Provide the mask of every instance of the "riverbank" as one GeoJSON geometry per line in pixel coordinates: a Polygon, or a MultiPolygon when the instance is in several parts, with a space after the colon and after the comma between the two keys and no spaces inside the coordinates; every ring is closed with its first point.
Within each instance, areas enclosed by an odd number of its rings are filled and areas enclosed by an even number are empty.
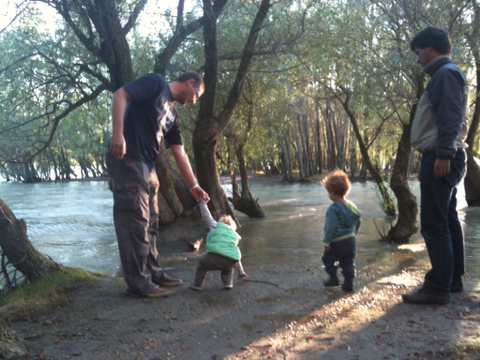
{"type": "Polygon", "coordinates": [[[14,319],[11,326],[17,335],[35,345],[29,358],[47,360],[62,359],[197,359],[421,359],[480,359],[479,336],[480,289],[477,279],[465,277],[465,292],[452,296],[452,302],[444,306],[415,306],[402,303],[400,295],[413,289],[405,284],[420,283],[423,273],[407,273],[385,274],[380,266],[374,273],[371,269],[360,269],[355,283],[356,293],[344,294],[339,287],[326,289],[320,284],[325,277],[321,270],[299,266],[292,268],[287,265],[269,268],[250,266],[246,269],[254,281],[237,280],[232,290],[223,289],[217,272],[210,272],[203,292],[189,290],[187,284],[192,277],[198,255],[186,252],[184,259],[178,257],[162,259],[162,265],[167,268],[176,265],[175,275],[184,279],[184,285],[174,289],[174,294],[164,299],[140,299],[126,295],[122,278],[104,277],[76,285],[68,294],[70,302],[41,315],[14,319]],[[324,304],[317,300],[326,293],[329,300],[324,304]]]}

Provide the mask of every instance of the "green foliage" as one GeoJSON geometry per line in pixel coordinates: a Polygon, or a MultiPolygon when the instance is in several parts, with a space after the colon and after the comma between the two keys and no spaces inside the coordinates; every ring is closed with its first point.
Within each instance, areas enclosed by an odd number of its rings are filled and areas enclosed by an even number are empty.
{"type": "MultiPolygon", "coordinates": [[[[326,153],[328,136],[334,136],[335,152],[315,155],[327,159],[344,150],[346,159],[361,161],[350,127],[346,129],[344,143],[340,141],[345,112],[341,104],[347,93],[351,95],[349,107],[356,117],[360,133],[365,137],[369,152],[381,168],[395,159],[396,147],[416,99],[416,76],[421,71],[409,49],[408,43],[415,33],[429,25],[452,27],[453,58],[471,78],[474,74],[473,55],[479,40],[472,42],[474,17],[472,10],[476,3],[465,4],[457,0],[427,1],[411,3],[381,0],[329,1],[284,0],[273,5],[261,32],[249,75],[245,81],[241,101],[225,134],[235,134],[236,139],[221,136],[218,140],[218,151],[223,159],[239,144],[239,140],[245,141],[245,154],[248,163],[277,160],[287,141],[295,148],[295,138],[298,134],[297,116],[303,112],[308,118],[308,133],[315,133],[316,105],[320,106],[321,145],[326,153]],[[329,125],[325,117],[327,106],[333,115],[329,125]],[[327,133],[327,125],[332,127],[333,134],[327,133]]],[[[12,27],[0,35],[0,113],[0,173],[16,178],[30,158],[42,178],[70,176],[69,171],[75,165],[83,168],[76,176],[100,175],[104,173],[103,157],[110,132],[109,118],[111,93],[104,91],[57,122],[57,117],[86,94],[90,94],[102,84],[101,77],[112,81],[112,69],[108,69],[104,60],[84,46],[70,26],[60,16],[49,24],[32,1],[28,11],[12,27]],[[21,169],[14,163],[23,163],[21,169]]],[[[249,0],[228,1],[218,21],[219,77],[216,100],[218,110],[222,108],[235,77],[242,49],[258,4],[249,0]]],[[[152,7],[145,8],[127,37],[135,77],[152,71],[155,58],[166,46],[176,31],[176,7],[153,3],[152,7]],[[151,33],[145,33],[144,22],[153,23],[151,33]]],[[[201,29],[187,36],[173,56],[167,69],[166,78],[172,80],[185,70],[202,70],[204,64],[203,34],[201,29]]],[[[199,107],[190,107],[180,108],[186,148],[192,157],[190,141],[199,107]]],[[[135,1],[123,0],[116,2],[120,22],[124,25],[134,9],[135,1]]],[[[185,10],[183,24],[194,21],[202,15],[201,2],[192,2],[185,10]]],[[[71,18],[80,31],[86,31],[88,24],[77,9],[71,18]]]]}

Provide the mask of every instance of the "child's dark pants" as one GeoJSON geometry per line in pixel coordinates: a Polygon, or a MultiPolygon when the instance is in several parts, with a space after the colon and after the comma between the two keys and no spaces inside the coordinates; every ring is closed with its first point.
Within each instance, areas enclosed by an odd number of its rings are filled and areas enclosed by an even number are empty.
{"type": "Polygon", "coordinates": [[[332,279],[337,277],[337,271],[338,267],[335,263],[338,261],[344,277],[347,284],[351,284],[355,275],[355,266],[354,259],[356,255],[356,241],[354,236],[350,238],[330,243],[330,249],[325,251],[322,260],[325,266],[326,271],[332,279]]]}
{"type": "Polygon", "coordinates": [[[224,285],[233,285],[233,280],[234,268],[238,262],[237,260],[233,260],[224,256],[218,254],[212,253],[206,253],[200,258],[196,269],[195,278],[195,282],[198,286],[203,287],[203,286],[207,271],[212,270],[221,270],[221,280],[224,285]]]}

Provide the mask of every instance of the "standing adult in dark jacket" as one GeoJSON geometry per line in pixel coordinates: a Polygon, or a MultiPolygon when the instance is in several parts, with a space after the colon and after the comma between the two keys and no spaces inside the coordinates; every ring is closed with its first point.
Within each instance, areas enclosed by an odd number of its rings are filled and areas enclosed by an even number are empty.
{"type": "Polygon", "coordinates": [[[421,168],[419,175],[421,194],[421,232],[424,238],[430,259],[432,268],[426,275],[423,286],[417,293],[402,296],[405,302],[417,304],[444,304],[449,302],[451,292],[463,292],[462,277],[464,273],[464,240],[462,228],[456,210],[456,187],[465,174],[466,153],[464,149],[468,146],[465,142],[468,130],[467,124],[468,114],[468,86],[464,73],[450,60],[451,45],[448,33],[440,28],[428,27],[415,36],[409,46],[417,57],[417,61],[431,78],[419,102],[412,127],[411,141],[414,148],[422,153],[421,168]]]}
{"type": "Polygon", "coordinates": [[[171,293],[162,287],[180,285],[183,281],[167,276],[160,267],[157,261],[156,241],[158,229],[158,209],[157,194],[159,183],[154,166],[161,139],[164,138],[167,145],[171,150],[180,171],[197,201],[203,199],[208,201],[209,197],[199,186],[194,175],[187,155],[184,150],[179,121],[179,116],[174,103],[186,104],[195,102],[204,93],[204,85],[201,76],[194,72],[186,72],[174,81],[169,83],[159,74],[148,74],[124,86],[114,93],[112,107],[112,120],[113,124],[112,135],[107,156],[107,166],[113,182],[114,194],[114,221],[125,280],[128,286],[127,292],[142,297],[164,297],[171,293]]]}

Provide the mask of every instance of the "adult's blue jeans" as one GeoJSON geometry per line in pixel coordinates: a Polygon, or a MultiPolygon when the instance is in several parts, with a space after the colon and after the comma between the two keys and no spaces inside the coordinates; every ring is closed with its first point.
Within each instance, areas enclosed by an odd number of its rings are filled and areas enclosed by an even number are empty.
{"type": "Polygon", "coordinates": [[[457,202],[456,195],[457,191],[456,187],[465,174],[466,154],[464,150],[458,150],[454,158],[450,159],[450,173],[437,179],[434,174],[434,166],[436,159],[436,151],[424,153],[422,157],[420,175],[421,203],[421,233],[424,238],[431,263],[432,269],[426,274],[423,289],[435,293],[450,293],[450,286],[453,278],[461,277],[464,273],[464,240],[463,233],[456,209],[457,202]]]}

